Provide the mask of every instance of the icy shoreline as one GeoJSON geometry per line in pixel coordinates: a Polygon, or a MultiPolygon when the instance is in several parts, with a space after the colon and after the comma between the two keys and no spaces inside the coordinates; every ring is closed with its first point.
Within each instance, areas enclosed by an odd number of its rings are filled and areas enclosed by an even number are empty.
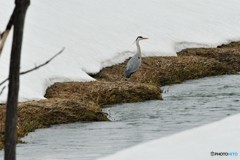
{"type": "Polygon", "coordinates": [[[131,160],[135,159],[140,160],[157,160],[161,159],[168,160],[206,160],[210,160],[218,158],[225,159],[238,159],[240,155],[239,144],[240,146],[240,139],[238,138],[240,133],[240,126],[236,125],[240,120],[240,114],[237,114],[216,122],[192,129],[178,133],[173,135],[148,142],[129,148],[114,154],[97,160],[131,160]]]}

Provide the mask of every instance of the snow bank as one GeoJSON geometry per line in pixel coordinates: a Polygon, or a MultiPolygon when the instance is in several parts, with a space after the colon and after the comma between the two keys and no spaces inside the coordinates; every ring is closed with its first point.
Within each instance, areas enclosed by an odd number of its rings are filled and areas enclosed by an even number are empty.
{"type": "MultiPolygon", "coordinates": [[[[20,100],[23,101],[30,99],[42,99],[47,87],[57,81],[90,81],[94,79],[87,75],[86,72],[93,73],[99,72],[100,68],[122,62],[134,53],[135,47],[132,43],[138,35],[146,36],[150,40],[142,42],[143,55],[148,56],[175,55],[175,52],[187,47],[215,47],[220,44],[236,40],[240,40],[240,23],[239,19],[240,11],[240,0],[200,0],[196,1],[182,0],[163,0],[159,1],[155,0],[93,0],[43,0],[39,1],[33,0],[28,11],[25,30],[23,50],[21,70],[25,70],[33,67],[45,61],[63,47],[67,47],[64,53],[47,66],[29,74],[21,77],[20,100]]],[[[3,53],[0,59],[0,81],[8,76],[8,69],[11,44],[11,38],[9,38],[3,53]]],[[[0,1],[0,28],[2,31],[7,23],[14,6],[12,1],[0,1]]],[[[0,101],[5,101],[7,92],[6,89],[4,93],[0,98],[0,101]]]]}
{"type": "Polygon", "coordinates": [[[222,159],[220,160],[230,159],[232,160],[239,159],[240,155],[240,137],[239,139],[240,131],[240,127],[239,123],[240,119],[240,114],[233,116],[229,117],[217,122],[200,127],[192,129],[170,136],[156,140],[151,141],[119,152],[113,155],[103,158],[97,160],[215,160],[222,159]],[[222,154],[226,154],[227,151],[229,156],[219,156],[222,154]],[[214,155],[214,156],[211,155],[211,151],[214,155]],[[220,154],[216,156],[215,154],[220,154]]]}

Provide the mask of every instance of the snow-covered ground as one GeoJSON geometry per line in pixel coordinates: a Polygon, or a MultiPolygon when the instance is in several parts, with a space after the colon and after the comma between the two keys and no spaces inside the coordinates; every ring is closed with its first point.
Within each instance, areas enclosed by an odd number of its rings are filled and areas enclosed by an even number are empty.
{"type": "MultiPolygon", "coordinates": [[[[146,36],[150,39],[142,43],[143,56],[175,55],[175,52],[187,47],[214,47],[220,44],[236,40],[240,40],[240,0],[200,0],[196,1],[182,0],[140,0],[56,0],[32,0],[27,15],[23,49],[21,70],[23,71],[32,67],[45,61],[63,47],[67,47],[64,53],[58,57],[52,62],[45,67],[21,77],[20,100],[23,101],[30,99],[42,99],[47,87],[57,81],[88,81],[95,80],[85,73],[96,73],[103,67],[122,62],[134,53],[135,47],[132,43],[138,35],[146,36]]],[[[14,1],[0,1],[0,31],[4,30],[14,6],[14,1]]],[[[0,59],[0,81],[7,77],[8,73],[9,60],[11,45],[11,34],[0,59]]],[[[7,89],[0,98],[0,101],[6,101],[7,89]]]]}
{"type": "Polygon", "coordinates": [[[189,130],[173,135],[156,140],[141,144],[128,149],[126,149],[115,154],[109,156],[105,158],[101,158],[98,160],[221,160],[240,160],[240,137],[239,139],[240,131],[240,127],[239,123],[240,119],[240,114],[239,114],[224,119],[220,121],[200,127],[189,130]]]}
{"type": "MultiPolygon", "coordinates": [[[[240,0],[234,0],[136,0],[36,0],[32,0],[27,15],[23,47],[21,70],[23,71],[33,67],[45,61],[57,52],[63,47],[67,49],[52,62],[43,68],[21,77],[20,96],[20,101],[25,101],[31,99],[42,99],[47,87],[55,82],[70,81],[88,81],[95,80],[86,74],[89,73],[97,73],[104,67],[122,62],[130,56],[132,56],[136,48],[132,44],[136,37],[140,35],[150,38],[142,43],[143,56],[149,56],[176,55],[176,52],[184,48],[191,47],[215,47],[220,44],[227,43],[240,39],[240,0]]],[[[240,125],[238,125],[240,120],[240,114],[227,118],[221,121],[154,141],[148,142],[120,152],[100,160],[154,160],[165,159],[178,160],[239,159],[239,156],[211,156],[210,152],[228,152],[240,154],[240,125]]],[[[9,61],[11,46],[12,32],[8,39],[2,55],[0,58],[0,82],[8,76],[9,61]]],[[[0,30],[3,31],[8,21],[14,6],[14,1],[2,1],[0,3],[0,30]]],[[[0,102],[6,101],[7,91],[6,89],[0,98],[0,102]]]]}

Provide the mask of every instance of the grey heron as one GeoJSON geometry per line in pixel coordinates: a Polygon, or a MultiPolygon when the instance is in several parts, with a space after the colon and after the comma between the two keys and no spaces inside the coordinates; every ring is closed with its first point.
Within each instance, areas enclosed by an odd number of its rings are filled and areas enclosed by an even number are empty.
{"type": "Polygon", "coordinates": [[[126,69],[124,73],[124,75],[126,78],[130,78],[130,76],[138,70],[141,64],[141,58],[142,60],[141,53],[141,49],[139,43],[139,41],[144,40],[149,38],[145,38],[141,36],[138,36],[135,42],[136,42],[137,49],[137,53],[128,61],[126,69]]]}

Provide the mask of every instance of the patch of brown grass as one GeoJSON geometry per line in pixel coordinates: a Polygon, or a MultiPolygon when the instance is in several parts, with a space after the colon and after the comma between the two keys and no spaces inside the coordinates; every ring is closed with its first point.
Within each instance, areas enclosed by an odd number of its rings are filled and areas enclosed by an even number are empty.
{"type": "Polygon", "coordinates": [[[162,99],[161,96],[159,87],[148,84],[138,83],[134,83],[126,81],[118,81],[114,82],[102,81],[96,81],[92,82],[76,82],[60,83],[56,83],[47,90],[45,97],[49,98],[76,99],[83,101],[91,101],[102,106],[112,104],[130,102],[137,102],[146,100],[157,99],[162,99]]]}
{"type": "MultiPolygon", "coordinates": [[[[50,125],[74,122],[79,121],[97,121],[108,120],[106,115],[102,112],[101,108],[105,105],[128,102],[136,102],[155,99],[162,99],[159,87],[164,85],[182,82],[186,80],[210,76],[235,73],[240,71],[240,42],[235,42],[230,44],[220,46],[217,48],[208,49],[202,48],[186,49],[178,53],[178,57],[155,57],[143,58],[141,68],[128,79],[124,78],[123,73],[126,66],[126,62],[124,63],[105,68],[93,77],[98,80],[93,82],[79,82],[57,83],[47,89],[46,96],[47,100],[25,102],[19,104],[18,117],[18,136],[21,137],[38,128],[50,127],[50,125]]],[[[5,107],[0,104],[0,150],[3,146],[5,121],[5,107]]]]}
{"type": "Polygon", "coordinates": [[[229,66],[232,70],[236,71],[240,71],[240,42],[234,42],[227,45],[223,45],[216,48],[208,49],[209,48],[186,49],[178,53],[178,56],[197,56],[204,57],[210,59],[214,59],[229,66]]]}
{"type": "MultiPolygon", "coordinates": [[[[34,131],[35,129],[48,127],[55,124],[59,124],[75,122],[80,121],[108,121],[107,115],[102,112],[100,107],[96,103],[84,101],[71,100],[67,99],[53,98],[48,100],[34,101],[20,103],[18,109],[18,122],[17,126],[18,130],[18,137],[23,137],[28,133],[34,131]]],[[[3,141],[5,126],[5,117],[1,116],[0,121],[0,148],[4,147],[3,146],[3,141]]],[[[0,114],[5,115],[5,106],[0,106],[0,114]]]]}
{"type": "Polygon", "coordinates": [[[211,59],[200,56],[196,56],[188,55],[190,56],[167,57],[155,57],[143,58],[142,63],[140,70],[133,74],[130,79],[124,79],[123,74],[126,64],[126,62],[122,64],[109,67],[104,69],[93,77],[100,80],[105,80],[113,82],[120,80],[121,81],[127,81],[135,83],[140,83],[151,84],[161,86],[159,85],[164,85],[178,83],[182,82],[186,80],[199,78],[209,76],[220,75],[225,74],[236,73],[236,69],[230,66],[215,59],[211,59]]]}
{"type": "MultiPolygon", "coordinates": [[[[61,83],[57,83],[47,89],[46,96],[49,99],[45,100],[24,102],[25,103],[19,103],[18,112],[18,137],[23,137],[28,133],[34,131],[35,129],[48,127],[55,124],[59,124],[75,122],[80,121],[108,121],[107,115],[103,113],[101,108],[105,105],[127,102],[137,102],[146,100],[157,99],[162,99],[159,87],[147,84],[127,82],[117,82],[97,81],[92,82],[77,82],[61,83]]],[[[0,147],[3,147],[3,140],[5,125],[5,117],[1,115],[0,122],[0,147]]],[[[5,106],[0,106],[0,114],[5,115],[5,106]]]]}

